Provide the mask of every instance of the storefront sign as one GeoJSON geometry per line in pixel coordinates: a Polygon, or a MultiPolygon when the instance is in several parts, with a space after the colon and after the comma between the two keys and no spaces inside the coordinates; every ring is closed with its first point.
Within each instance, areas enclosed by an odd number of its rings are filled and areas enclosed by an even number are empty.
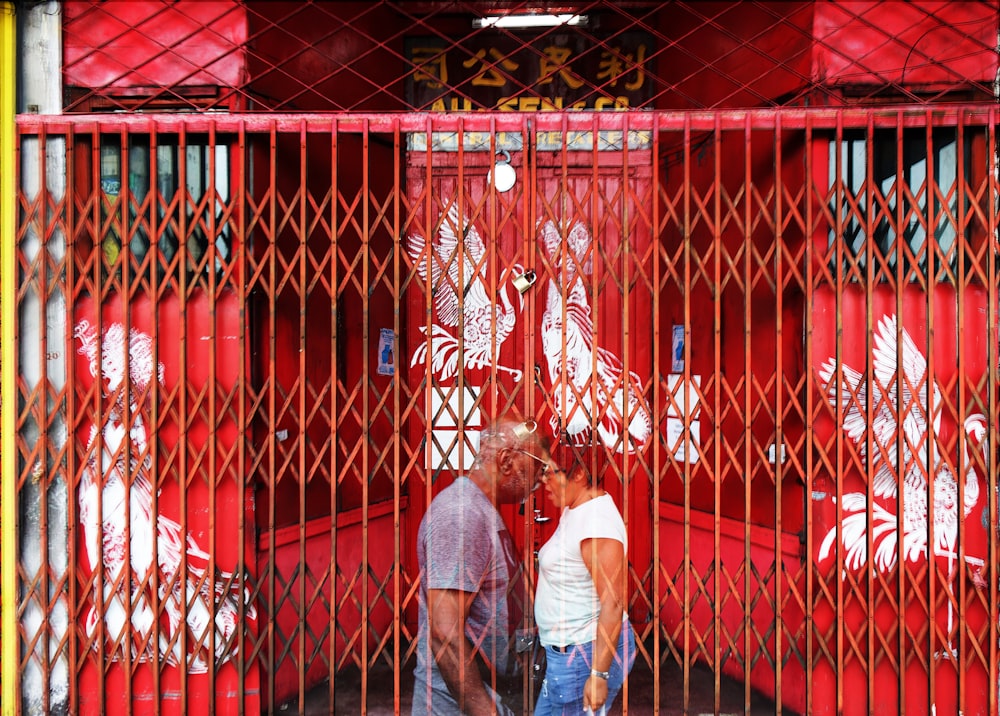
{"type": "Polygon", "coordinates": [[[415,110],[452,111],[497,110],[504,111],[621,110],[643,108],[651,98],[651,68],[647,67],[652,47],[651,35],[639,32],[628,32],[616,35],[605,44],[594,45],[590,39],[579,35],[561,34],[547,35],[533,42],[524,42],[508,36],[482,33],[466,39],[460,48],[440,38],[430,37],[406,38],[405,57],[416,67],[406,79],[406,100],[415,110]]]}

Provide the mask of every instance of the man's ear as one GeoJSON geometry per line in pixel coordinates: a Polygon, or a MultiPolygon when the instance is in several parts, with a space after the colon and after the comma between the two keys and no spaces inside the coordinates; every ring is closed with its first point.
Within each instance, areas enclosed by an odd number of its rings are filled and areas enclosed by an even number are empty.
{"type": "Polygon", "coordinates": [[[509,474],[514,468],[513,464],[515,451],[509,447],[503,447],[497,451],[496,456],[498,471],[502,474],[509,474]]]}

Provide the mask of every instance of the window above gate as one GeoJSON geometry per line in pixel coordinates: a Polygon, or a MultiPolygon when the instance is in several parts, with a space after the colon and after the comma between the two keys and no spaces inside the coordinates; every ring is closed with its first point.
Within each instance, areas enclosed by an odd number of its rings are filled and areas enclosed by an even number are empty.
{"type": "MultiPolygon", "coordinates": [[[[189,280],[203,280],[214,268],[217,273],[225,270],[233,248],[229,223],[230,181],[230,146],[226,138],[168,133],[148,134],[99,134],[99,172],[100,214],[95,223],[94,243],[99,241],[106,271],[120,274],[122,261],[128,260],[130,276],[149,276],[154,264],[158,280],[178,276],[183,261],[189,280]]],[[[84,158],[77,172],[77,176],[90,176],[93,171],[86,166],[90,152],[80,152],[84,158]]],[[[91,141],[90,137],[78,141],[84,147],[91,141]]]]}
{"type": "Polygon", "coordinates": [[[932,276],[940,283],[954,280],[963,258],[970,264],[984,240],[977,214],[978,192],[966,190],[984,182],[984,137],[981,129],[925,128],[904,129],[848,130],[840,141],[830,141],[829,150],[831,211],[836,220],[829,230],[831,268],[835,270],[838,256],[843,274],[854,281],[864,281],[870,269],[876,282],[894,281],[898,276],[909,282],[924,281],[932,276]]]}

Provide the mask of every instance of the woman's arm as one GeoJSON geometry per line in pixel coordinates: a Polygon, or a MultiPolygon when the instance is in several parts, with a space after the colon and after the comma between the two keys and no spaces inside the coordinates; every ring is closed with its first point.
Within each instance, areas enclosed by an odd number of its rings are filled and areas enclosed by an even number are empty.
{"type": "MultiPolygon", "coordinates": [[[[600,603],[597,634],[593,649],[592,669],[596,671],[608,672],[614,660],[620,635],[624,609],[624,584],[625,553],[623,542],[608,538],[585,539],[581,543],[581,556],[591,575],[600,603]]],[[[597,711],[605,704],[607,697],[607,680],[591,674],[584,687],[584,707],[597,711]]]]}

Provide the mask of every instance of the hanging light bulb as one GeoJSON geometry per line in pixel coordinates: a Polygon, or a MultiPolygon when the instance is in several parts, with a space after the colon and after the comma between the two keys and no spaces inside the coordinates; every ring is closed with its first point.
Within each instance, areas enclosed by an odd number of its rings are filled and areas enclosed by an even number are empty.
{"type": "Polygon", "coordinates": [[[503,157],[497,159],[495,165],[490,171],[488,178],[489,183],[493,184],[497,191],[503,193],[509,191],[513,186],[516,180],[516,172],[510,164],[510,155],[508,151],[501,149],[497,154],[503,157]]]}

